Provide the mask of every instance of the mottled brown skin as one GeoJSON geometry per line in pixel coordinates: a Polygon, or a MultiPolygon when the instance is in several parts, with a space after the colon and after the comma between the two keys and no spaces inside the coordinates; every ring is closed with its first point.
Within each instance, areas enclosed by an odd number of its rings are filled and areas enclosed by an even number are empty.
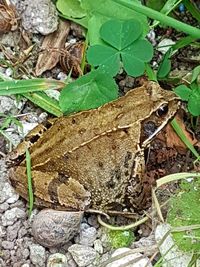
{"type": "Polygon", "coordinates": [[[124,96],[97,109],[81,112],[71,116],[54,119],[48,122],[44,125],[40,125],[33,129],[23,142],[10,154],[10,159],[18,165],[11,168],[10,173],[10,179],[12,184],[20,195],[27,199],[27,180],[24,156],[25,151],[25,147],[29,146],[32,162],[32,179],[36,204],[45,207],[52,207],[57,209],[74,210],[85,210],[89,207],[103,211],[110,210],[118,210],[127,207],[132,208],[136,207],[143,197],[142,174],[144,170],[144,166],[143,149],[150,143],[155,134],[147,138],[144,133],[144,125],[149,121],[153,121],[157,128],[158,133],[176,113],[178,106],[178,100],[174,93],[163,90],[155,83],[151,82],[146,85],[138,88],[129,92],[124,96]],[[158,116],[158,109],[164,105],[168,105],[168,112],[162,116],[158,116]]]}

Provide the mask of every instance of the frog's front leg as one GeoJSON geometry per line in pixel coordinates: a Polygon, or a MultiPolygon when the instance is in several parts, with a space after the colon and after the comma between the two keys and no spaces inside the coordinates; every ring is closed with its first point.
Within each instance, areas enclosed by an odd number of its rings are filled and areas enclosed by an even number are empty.
{"type": "MultiPolygon", "coordinates": [[[[54,171],[50,172],[46,171],[44,172],[36,170],[32,170],[31,174],[32,176],[32,183],[34,198],[34,203],[39,206],[44,207],[49,207],[54,208],[60,210],[83,210],[87,209],[90,203],[90,193],[76,180],[63,174],[54,171]]],[[[28,200],[28,185],[27,181],[26,167],[21,166],[11,168],[9,174],[11,183],[18,193],[24,198],[28,200]]]]}
{"type": "Polygon", "coordinates": [[[141,149],[136,153],[132,170],[132,172],[126,194],[126,199],[127,199],[131,209],[135,211],[143,210],[145,207],[146,202],[148,197],[151,190],[150,186],[146,184],[144,177],[145,177],[145,168],[144,151],[145,150],[141,149]]]}

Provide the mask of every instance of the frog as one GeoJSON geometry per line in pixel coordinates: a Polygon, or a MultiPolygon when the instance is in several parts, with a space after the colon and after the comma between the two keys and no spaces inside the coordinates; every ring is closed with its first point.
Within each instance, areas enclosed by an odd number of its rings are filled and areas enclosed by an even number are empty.
{"type": "Polygon", "coordinates": [[[29,199],[26,169],[26,149],[28,149],[31,156],[31,171],[34,202],[38,207],[70,211],[86,211],[90,209],[102,211],[120,211],[128,208],[133,211],[137,210],[141,203],[145,201],[144,182],[145,163],[144,156],[144,150],[150,146],[151,142],[175,115],[180,105],[180,99],[171,91],[162,89],[157,82],[148,82],[128,92],[123,96],[100,107],[57,118],[50,119],[34,128],[16,148],[9,155],[10,166],[9,177],[12,185],[20,195],[27,200],[29,199]]]}

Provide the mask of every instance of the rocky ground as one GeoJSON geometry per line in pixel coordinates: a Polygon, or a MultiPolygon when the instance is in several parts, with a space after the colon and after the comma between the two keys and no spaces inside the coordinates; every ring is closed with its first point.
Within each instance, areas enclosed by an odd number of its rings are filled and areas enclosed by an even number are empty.
{"type": "MultiPolygon", "coordinates": [[[[0,115],[4,114],[18,118],[23,126],[23,132],[20,126],[13,123],[4,131],[0,133],[0,267],[30,267],[34,266],[43,267],[93,267],[97,266],[104,267],[119,267],[123,266],[132,267],[151,267],[153,263],[159,256],[153,229],[155,229],[155,221],[149,221],[146,225],[139,228],[136,233],[137,236],[136,241],[132,241],[128,248],[123,247],[118,249],[111,246],[107,229],[99,224],[95,214],[84,214],[80,211],[75,213],[56,211],[53,213],[48,210],[44,210],[34,209],[30,217],[28,215],[28,207],[27,202],[20,197],[14,190],[9,182],[8,175],[9,168],[6,162],[6,154],[10,151],[12,147],[17,145],[28,132],[39,123],[45,120],[48,115],[40,109],[34,106],[24,98],[17,99],[14,97],[0,96],[0,115]]],[[[13,4],[15,5],[20,16],[22,29],[31,33],[30,39],[34,44],[41,45],[42,36],[54,32],[58,24],[58,15],[53,4],[50,0],[39,0],[35,1],[27,0],[12,0],[13,4]],[[38,10],[44,11],[38,14],[38,10]]],[[[19,32],[10,32],[0,35],[0,43],[10,51],[14,51],[19,37],[19,32]]],[[[123,78],[119,76],[119,87],[124,93],[134,86],[135,80],[130,77],[123,78]]],[[[46,72],[44,76],[60,79],[65,79],[67,75],[58,68],[54,68],[51,72],[46,72]]],[[[0,73],[8,77],[13,77],[16,73],[8,66],[0,67],[0,73]]],[[[77,27],[72,26],[72,35],[69,35],[69,40],[78,40],[82,35],[82,31],[77,31],[77,27]]],[[[155,41],[155,34],[153,31],[149,34],[149,38],[154,45],[155,41]]],[[[28,67],[26,64],[26,70],[32,68],[35,62],[31,62],[31,56],[28,67]]],[[[1,49],[0,56],[0,60],[5,60],[5,55],[1,49]]],[[[174,262],[166,267],[182,266],[174,262]]],[[[4,120],[4,117],[0,117],[0,127],[4,120]]],[[[157,241],[163,239],[157,234],[157,241]]],[[[24,73],[20,78],[28,78],[24,73]]],[[[161,230],[167,232],[167,228],[161,230]]],[[[17,74],[21,75],[19,69],[17,74]]],[[[166,254],[165,250],[162,254],[166,254]]],[[[178,257],[183,258],[182,255],[178,257]]]]}

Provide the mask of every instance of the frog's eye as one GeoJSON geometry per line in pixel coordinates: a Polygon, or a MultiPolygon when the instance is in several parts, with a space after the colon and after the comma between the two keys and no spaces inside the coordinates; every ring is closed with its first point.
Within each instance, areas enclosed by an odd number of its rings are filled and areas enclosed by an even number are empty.
{"type": "Polygon", "coordinates": [[[163,105],[157,110],[156,115],[159,117],[165,116],[168,112],[168,105],[166,104],[164,105],[163,105]]]}

